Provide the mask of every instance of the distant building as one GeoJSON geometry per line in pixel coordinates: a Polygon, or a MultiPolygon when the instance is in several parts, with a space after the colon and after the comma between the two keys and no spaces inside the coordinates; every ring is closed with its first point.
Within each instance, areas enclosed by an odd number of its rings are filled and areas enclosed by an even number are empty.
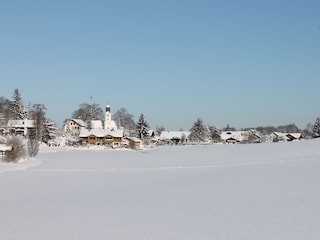
{"type": "Polygon", "coordinates": [[[23,120],[9,120],[7,125],[7,129],[9,133],[9,134],[14,135],[18,135],[27,136],[29,131],[35,127],[34,124],[34,120],[30,120],[27,119],[23,120]]]}
{"type": "Polygon", "coordinates": [[[8,145],[3,143],[0,143],[0,161],[3,161],[5,158],[6,154],[12,150],[12,145],[8,145]]]}
{"type": "Polygon", "coordinates": [[[135,149],[140,149],[141,147],[141,140],[135,137],[130,137],[126,136],[122,138],[122,145],[126,145],[124,146],[129,147],[135,149]]]}
{"type": "Polygon", "coordinates": [[[117,130],[117,126],[115,122],[112,119],[111,109],[110,105],[107,105],[105,109],[106,109],[105,117],[104,128],[105,129],[113,130],[117,130]]]}
{"type": "Polygon", "coordinates": [[[160,134],[159,138],[161,142],[168,144],[175,144],[186,143],[188,142],[188,138],[190,134],[190,131],[164,131],[160,134]]]}
{"type": "Polygon", "coordinates": [[[122,141],[123,134],[123,130],[119,130],[99,129],[95,129],[89,130],[85,129],[81,129],[81,131],[79,135],[80,140],[83,145],[89,144],[100,145],[109,145],[113,147],[120,146],[122,141]]]}
{"type": "Polygon", "coordinates": [[[267,142],[288,142],[292,141],[301,140],[304,138],[302,133],[286,133],[274,132],[267,137],[267,142]]]}
{"type": "Polygon", "coordinates": [[[223,143],[231,143],[233,144],[238,143],[242,143],[248,140],[248,135],[243,131],[222,131],[221,134],[221,139],[223,143]]]}
{"type": "Polygon", "coordinates": [[[124,131],[122,130],[118,130],[118,129],[115,123],[112,119],[111,109],[109,105],[106,106],[105,120],[104,122],[100,120],[95,120],[91,121],[91,129],[85,128],[81,128],[79,133],[79,137],[81,141],[82,144],[109,145],[113,147],[121,146],[122,138],[124,135],[124,131]]]}
{"type": "Polygon", "coordinates": [[[87,129],[87,123],[80,119],[68,119],[65,124],[64,127],[64,132],[69,133],[70,133],[75,136],[80,134],[81,129],[87,129]]]}

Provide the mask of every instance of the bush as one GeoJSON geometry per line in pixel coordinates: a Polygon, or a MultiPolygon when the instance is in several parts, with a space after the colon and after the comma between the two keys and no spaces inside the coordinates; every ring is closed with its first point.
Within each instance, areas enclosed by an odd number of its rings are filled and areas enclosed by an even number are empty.
{"type": "Polygon", "coordinates": [[[12,146],[12,150],[8,152],[4,160],[4,161],[9,162],[18,162],[18,160],[19,160],[26,157],[26,151],[25,146],[22,139],[19,137],[15,136],[8,139],[7,144],[12,146]]]}

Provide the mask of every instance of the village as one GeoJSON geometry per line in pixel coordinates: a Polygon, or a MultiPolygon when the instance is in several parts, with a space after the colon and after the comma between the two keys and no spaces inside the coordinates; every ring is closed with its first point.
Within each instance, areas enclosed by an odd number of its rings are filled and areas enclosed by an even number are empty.
{"type": "Polygon", "coordinates": [[[0,98],[0,154],[1,160],[10,159],[17,159],[28,154],[31,157],[35,157],[39,150],[40,145],[46,145],[50,147],[102,148],[115,149],[125,148],[137,150],[160,146],[219,144],[240,144],[285,142],[298,141],[320,136],[320,118],[317,119],[314,125],[310,124],[309,129],[303,130],[298,129],[294,124],[276,127],[268,127],[250,128],[238,130],[227,125],[227,127],[222,129],[207,125],[199,118],[194,122],[192,127],[188,130],[181,130],[169,131],[164,128],[151,129],[142,112],[137,123],[135,122],[132,115],[128,113],[126,109],[122,108],[113,115],[109,103],[103,110],[96,104],[81,104],[79,109],[72,114],[73,118],[67,118],[61,128],[56,127],[55,123],[45,116],[46,107],[42,104],[34,104],[31,109],[25,107],[18,89],[16,89],[11,101],[4,98],[0,98]]]}
{"type": "MultiPolygon", "coordinates": [[[[63,127],[61,136],[54,138],[46,143],[50,146],[63,146],[67,145],[72,146],[102,146],[112,148],[125,148],[140,149],[147,145],[151,146],[170,145],[203,144],[221,143],[222,144],[242,144],[251,143],[274,142],[284,142],[295,141],[304,139],[303,133],[291,133],[273,132],[266,136],[254,129],[244,130],[239,131],[235,130],[229,130],[223,131],[215,130],[214,139],[207,128],[207,134],[204,141],[190,139],[191,130],[187,131],[168,131],[164,130],[159,133],[151,129],[147,129],[146,134],[142,139],[135,136],[131,136],[122,126],[118,127],[114,120],[112,120],[112,114],[110,104],[105,107],[105,117],[104,121],[100,120],[91,120],[89,125],[81,119],[67,119],[63,127]],[[72,140],[68,140],[68,136],[72,136],[72,140]]],[[[1,123],[0,136],[15,135],[24,137],[28,136],[35,127],[34,120],[27,119],[21,120],[9,120],[7,123],[1,115],[0,117],[1,123]]],[[[2,147],[2,153],[11,149],[7,147],[2,147]]],[[[206,126],[201,127],[208,128],[206,126]]]]}

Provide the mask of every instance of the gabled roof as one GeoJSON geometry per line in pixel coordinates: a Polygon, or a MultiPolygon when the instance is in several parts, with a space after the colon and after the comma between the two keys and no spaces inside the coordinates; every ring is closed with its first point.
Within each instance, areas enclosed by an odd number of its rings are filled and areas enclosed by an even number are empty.
{"type": "Polygon", "coordinates": [[[288,133],[287,136],[289,135],[296,139],[298,139],[302,138],[302,133],[288,133]]]}
{"type": "Polygon", "coordinates": [[[29,128],[33,128],[34,126],[34,120],[9,120],[8,123],[8,127],[19,128],[25,128],[25,127],[29,128]]]}
{"type": "Polygon", "coordinates": [[[244,131],[222,131],[221,134],[221,140],[224,140],[225,141],[229,139],[233,139],[237,141],[241,141],[240,142],[247,139],[247,136],[244,135],[244,131]]]}
{"type": "Polygon", "coordinates": [[[87,127],[87,123],[85,122],[81,119],[71,119],[71,121],[73,121],[78,125],[82,127],[87,127]]]}
{"type": "Polygon", "coordinates": [[[272,133],[278,137],[287,138],[287,133],[276,132],[272,133]]]}
{"type": "Polygon", "coordinates": [[[125,136],[124,138],[129,140],[133,142],[141,142],[141,140],[140,139],[135,137],[131,137],[125,136]]]}
{"type": "Polygon", "coordinates": [[[190,131],[165,131],[161,132],[161,133],[159,138],[163,140],[177,139],[181,139],[184,134],[187,139],[190,134],[190,131]]]}
{"type": "Polygon", "coordinates": [[[79,137],[82,138],[92,136],[92,135],[98,137],[104,137],[109,135],[113,137],[123,137],[123,130],[118,130],[100,129],[94,129],[90,130],[84,129],[82,129],[81,128],[79,137]]]}

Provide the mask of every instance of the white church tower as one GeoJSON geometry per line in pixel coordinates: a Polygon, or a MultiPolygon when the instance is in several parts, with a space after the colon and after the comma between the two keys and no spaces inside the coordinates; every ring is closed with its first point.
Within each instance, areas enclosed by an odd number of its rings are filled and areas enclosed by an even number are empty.
{"type": "Polygon", "coordinates": [[[115,130],[117,130],[117,127],[115,123],[111,118],[112,116],[111,112],[111,108],[110,105],[107,105],[105,111],[106,109],[105,118],[104,129],[115,130]]]}

